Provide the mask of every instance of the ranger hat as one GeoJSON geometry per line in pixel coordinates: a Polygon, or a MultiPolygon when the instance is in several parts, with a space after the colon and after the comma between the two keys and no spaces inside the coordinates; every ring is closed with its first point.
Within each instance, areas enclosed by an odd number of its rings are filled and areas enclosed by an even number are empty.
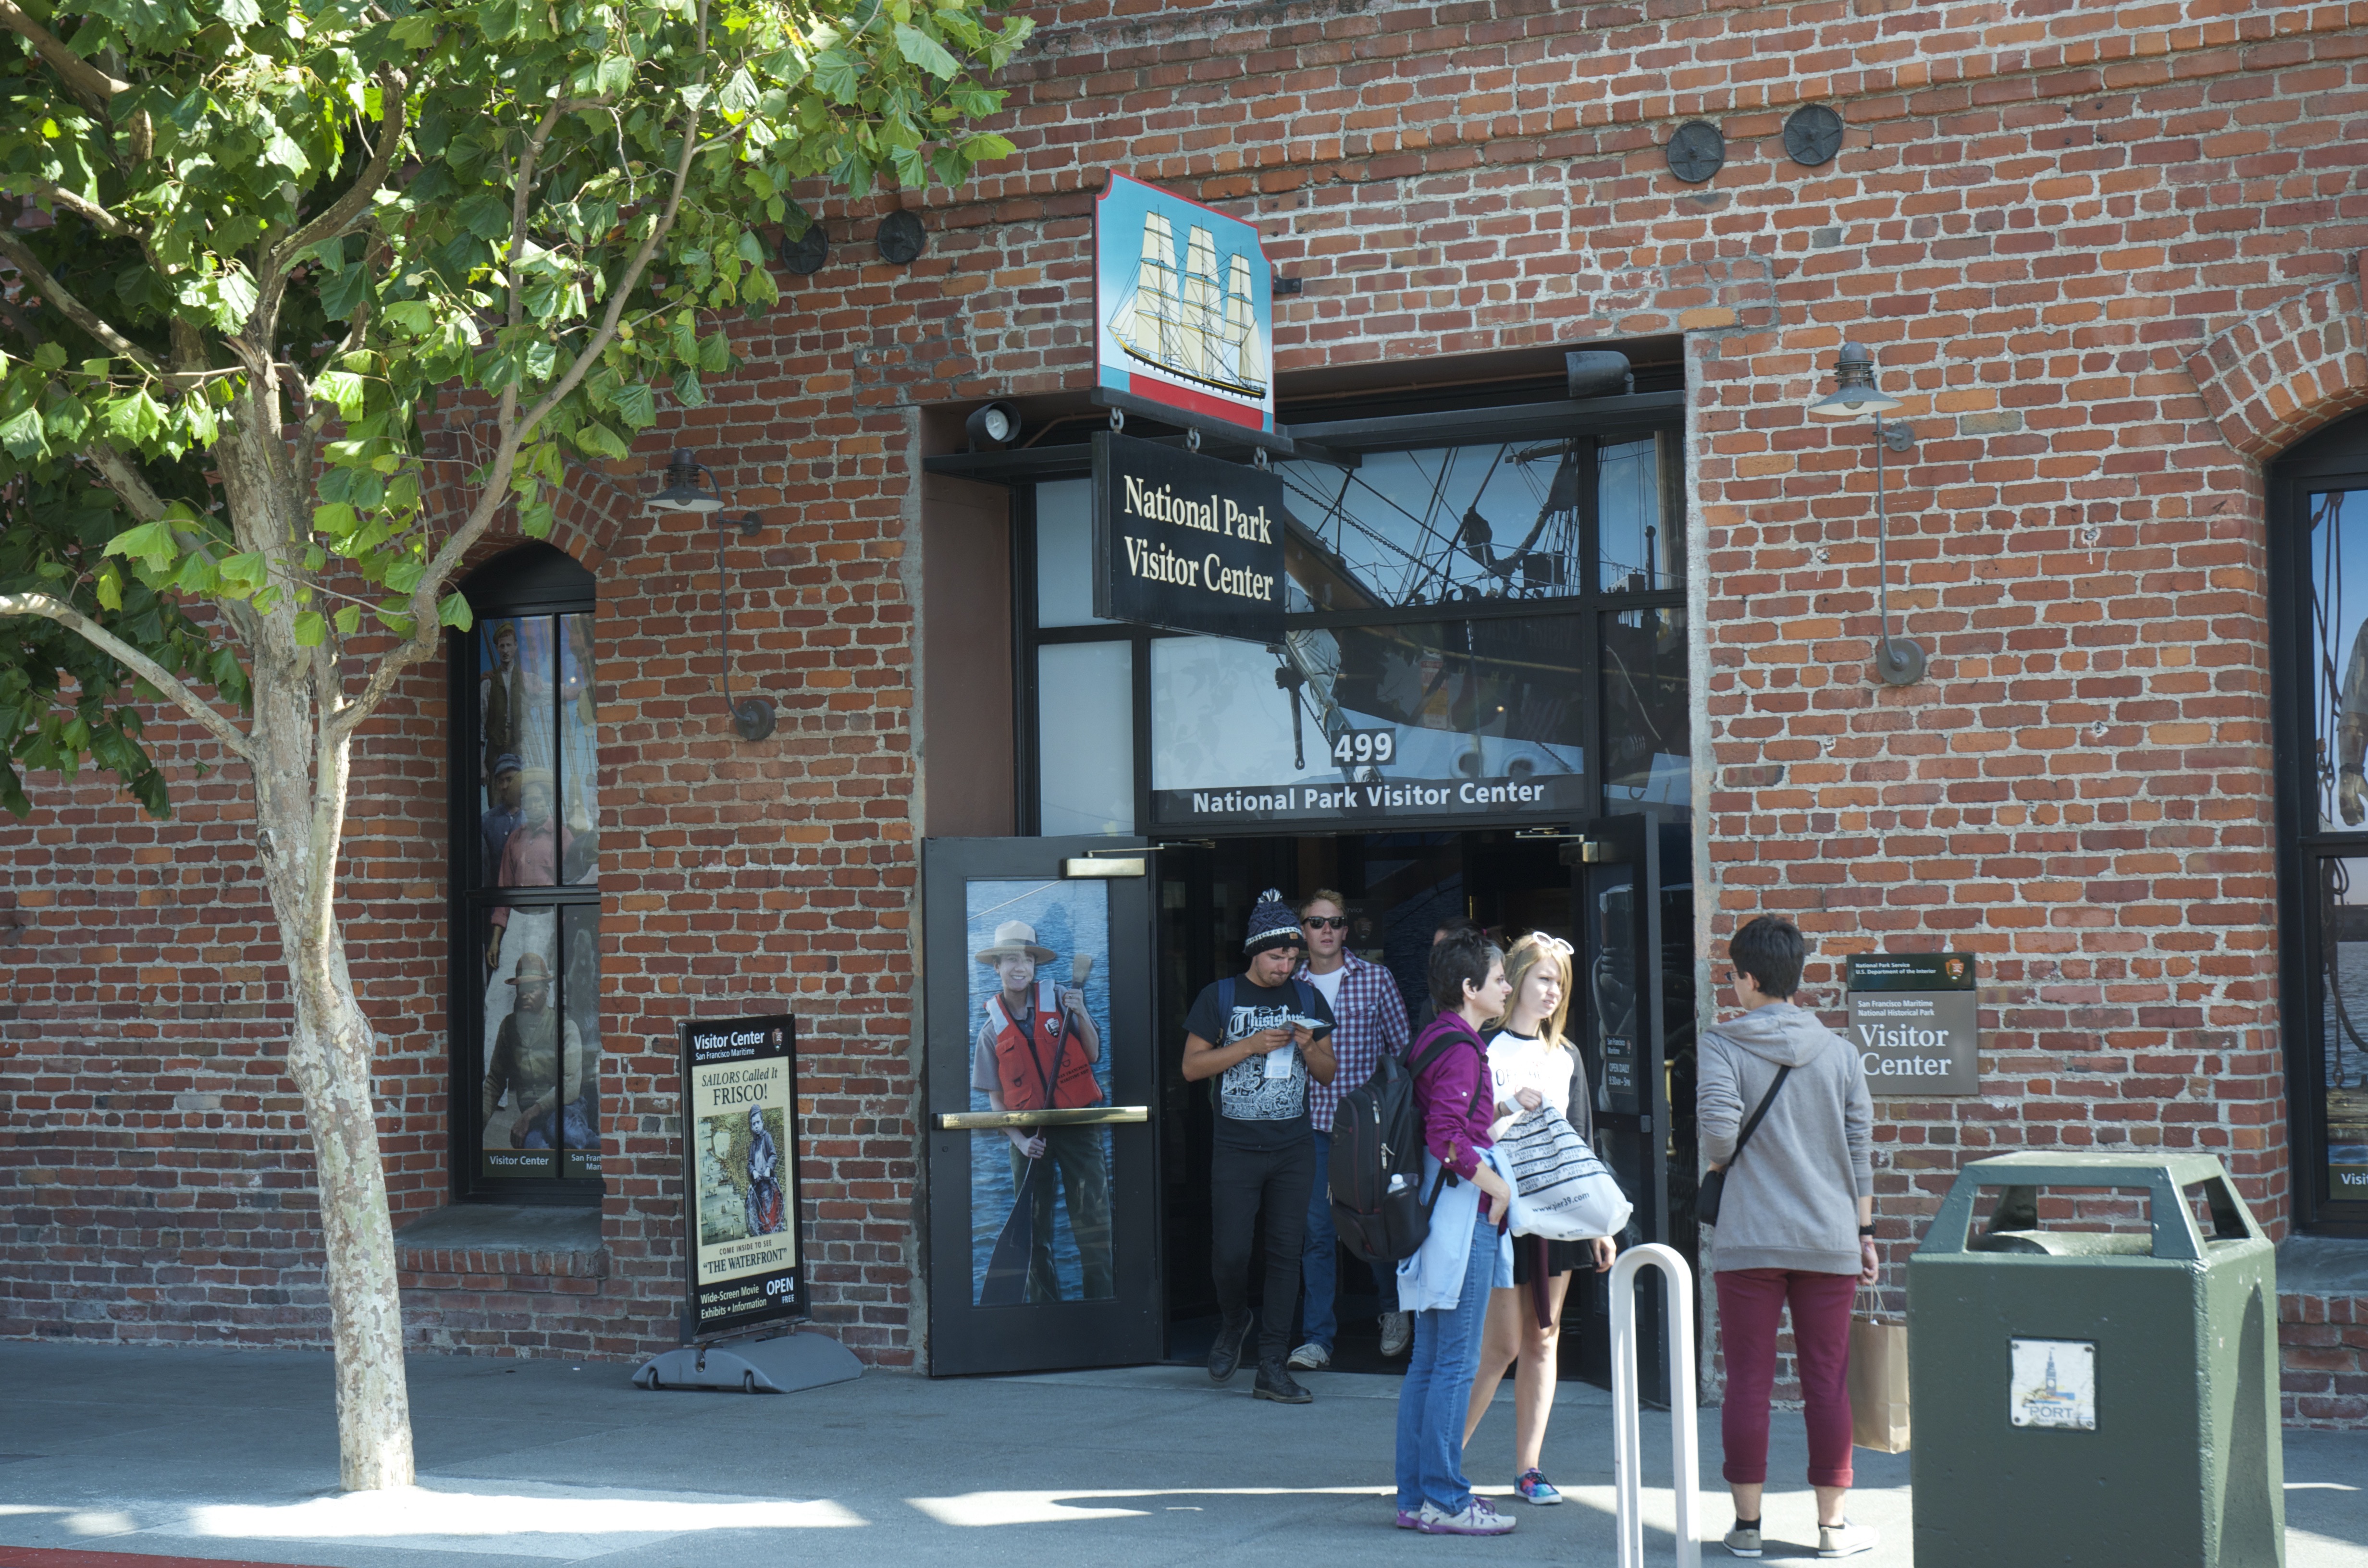
{"type": "Polygon", "coordinates": [[[1019,921],[1009,921],[997,926],[993,945],[973,954],[977,961],[993,965],[1000,958],[1024,955],[1038,963],[1049,963],[1054,960],[1056,954],[1036,943],[1036,934],[1030,925],[1019,921]]]}

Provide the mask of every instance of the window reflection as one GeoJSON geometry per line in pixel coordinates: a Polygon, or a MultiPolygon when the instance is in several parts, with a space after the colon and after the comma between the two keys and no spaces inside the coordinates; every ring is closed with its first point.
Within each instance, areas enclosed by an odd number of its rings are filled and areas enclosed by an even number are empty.
{"type": "Polygon", "coordinates": [[[1365,453],[1354,471],[1312,462],[1281,463],[1291,525],[1285,565],[1292,582],[1287,609],[1326,611],[1564,597],[1579,591],[1582,472],[1593,443],[1574,439],[1365,453]]]}
{"type": "Polygon", "coordinates": [[[1599,585],[1602,591],[1654,591],[1684,585],[1684,546],[1679,494],[1678,438],[1674,432],[1662,432],[1642,439],[1602,443],[1598,449],[1599,585]]]}
{"type": "Polygon", "coordinates": [[[2368,757],[2368,492],[2327,492],[2310,496],[2314,710],[2316,734],[2310,759],[2319,825],[2326,829],[2359,828],[2368,822],[2368,792],[2363,792],[2362,767],[2368,757]]]}
{"type": "Polygon", "coordinates": [[[1159,639],[1151,646],[1154,790],[1167,791],[1315,783],[1368,785],[1417,780],[1528,782],[1577,778],[1583,770],[1580,621],[1542,617],[1294,631],[1280,652],[1216,637],[1159,639]]]}
{"type": "Polygon", "coordinates": [[[1134,829],[1135,792],[1132,644],[1116,641],[1046,645],[1039,648],[1039,829],[1044,835],[1128,834],[1134,829]]]}
{"type": "Polygon", "coordinates": [[[1603,617],[1604,745],[1604,787],[1607,800],[1685,806],[1691,800],[1690,744],[1685,620],[1682,609],[1668,608],[1613,612],[1603,617]]]}

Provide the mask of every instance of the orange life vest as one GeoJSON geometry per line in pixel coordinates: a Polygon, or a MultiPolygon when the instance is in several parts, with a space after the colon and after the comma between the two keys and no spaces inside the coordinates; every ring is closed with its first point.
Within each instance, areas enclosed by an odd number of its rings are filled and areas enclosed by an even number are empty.
{"type": "Polygon", "coordinates": [[[1039,982],[1032,1038],[1023,1033],[1006,1010],[1000,992],[985,1004],[989,1017],[996,1028],[996,1054],[997,1075],[1005,1108],[1011,1110],[1082,1108],[1100,1103],[1102,1096],[1082,1042],[1074,1038],[1069,1018],[1058,1004],[1053,984],[1039,982]]]}

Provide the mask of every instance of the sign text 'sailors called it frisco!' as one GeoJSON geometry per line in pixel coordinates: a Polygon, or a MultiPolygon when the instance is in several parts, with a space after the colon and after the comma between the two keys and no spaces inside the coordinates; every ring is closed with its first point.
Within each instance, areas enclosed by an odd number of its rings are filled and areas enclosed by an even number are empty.
{"type": "Polygon", "coordinates": [[[1096,614],[1110,619],[1266,643],[1281,641],[1285,592],[1282,484],[1274,473],[1107,432],[1094,437],[1094,588],[1096,614]]]}

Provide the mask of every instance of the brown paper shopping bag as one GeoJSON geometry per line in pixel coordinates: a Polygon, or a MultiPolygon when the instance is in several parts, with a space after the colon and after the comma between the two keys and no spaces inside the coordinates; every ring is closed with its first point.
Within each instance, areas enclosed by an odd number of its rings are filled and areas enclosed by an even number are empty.
{"type": "Polygon", "coordinates": [[[1905,1452],[1910,1448],[1910,1425],[1907,1329],[1904,1322],[1882,1317],[1869,1293],[1861,1293],[1861,1311],[1855,1312],[1850,1324],[1847,1383],[1851,1412],[1854,1446],[1885,1453],[1905,1452]]]}

